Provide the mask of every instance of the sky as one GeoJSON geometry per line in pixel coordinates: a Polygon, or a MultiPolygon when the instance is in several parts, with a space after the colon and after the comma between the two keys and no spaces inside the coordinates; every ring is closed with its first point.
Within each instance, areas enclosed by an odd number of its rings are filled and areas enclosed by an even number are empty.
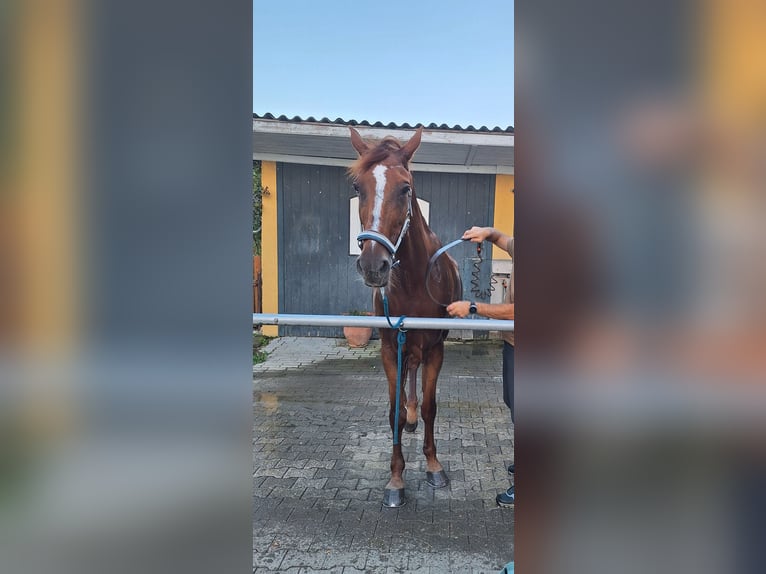
{"type": "Polygon", "coordinates": [[[253,0],[253,113],[308,117],[308,116],[402,123],[431,123],[479,127],[512,126],[514,117],[513,68],[514,24],[512,0],[385,0],[253,0]]]}

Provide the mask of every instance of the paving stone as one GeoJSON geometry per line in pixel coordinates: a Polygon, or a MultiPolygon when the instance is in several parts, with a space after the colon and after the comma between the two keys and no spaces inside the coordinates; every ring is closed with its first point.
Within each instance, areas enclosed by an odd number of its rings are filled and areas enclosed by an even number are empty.
{"type": "Polygon", "coordinates": [[[312,499],[335,499],[339,490],[340,489],[306,488],[301,498],[306,501],[312,499]]]}
{"type": "Polygon", "coordinates": [[[302,495],[306,488],[293,488],[275,487],[270,492],[269,496],[273,497],[284,498],[290,498],[299,499],[302,495]]]}
{"type": "Polygon", "coordinates": [[[261,476],[280,478],[284,477],[286,470],[285,468],[271,468],[260,466],[254,470],[254,477],[263,477],[261,476]]]}
{"type": "Polygon", "coordinates": [[[269,476],[264,481],[261,485],[261,488],[276,488],[276,487],[289,489],[294,486],[297,479],[293,478],[277,478],[269,476]]]}
{"type": "Polygon", "coordinates": [[[450,567],[450,557],[449,552],[443,552],[441,553],[430,553],[423,556],[426,561],[429,574],[442,574],[447,572],[451,572],[450,567]]]}
{"type": "Polygon", "coordinates": [[[269,487],[264,488],[262,487],[257,487],[253,489],[253,496],[257,499],[261,498],[265,498],[269,496],[273,488],[269,487]]]}
{"type": "Polygon", "coordinates": [[[301,477],[295,481],[295,487],[301,487],[309,489],[322,489],[325,485],[328,479],[324,478],[315,479],[305,478],[301,477]]]}
{"type": "Polygon", "coordinates": [[[335,488],[345,490],[355,490],[359,483],[359,479],[355,478],[338,479],[334,479],[330,478],[332,479],[327,479],[327,483],[325,485],[326,488],[335,488]]]}
{"type": "MultiPolygon", "coordinates": [[[[317,509],[328,510],[328,516],[331,511],[339,512],[348,510],[349,500],[333,498],[316,498],[312,506],[313,508],[317,509]]],[[[325,516],[325,521],[327,521],[329,517],[325,516]]],[[[347,515],[344,513],[340,513],[344,516],[347,515]]]]}
{"type": "Polygon", "coordinates": [[[310,570],[315,570],[323,568],[326,556],[321,552],[317,552],[294,550],[287,551],[280,565],[280,569],[285,569],[293,567],[310,570]]]}
{"type": "Polygon", "coordinates": [[[310,551],[325,551],[335,549],[348,549],[352,542],[350,539],[343,542],[343,535],[337,536],[337,525],[327,524],[323,524],[322,527],[316,527],[316,531],[311,542],[310,547],[310,551]]]}
{"type": "Polygon", "coordinates": [[[342,499],[368,500],[371,490],[369,489],[338,489],[337,498],[342,499]]]}
{"type": "Polygon", "coordinates": [[[382,553],[378,551],[372,551],[367,555],[366,566],[367,571],[372,572],[385,572],[389,566],[394,566],[393,561],[398,560],[399,564],[395,564],[401,568],[406,567],[406,559],[405,557],[402,564],[402,557],[397,558],[387,553],[382,553]]]}
{"type": "Polygon", "coordinates": [[[310,468],[319,469],[332,469],[335,465],[335,459],[325,460],[318,460],[314,459],[312,460],[307,460],[305,466],[308,470],[310,468]]]}
{"type": "Polygon", "coordinates": [[[282,549],[277,550],[271,550],[267,552],[259,553],[254,553],[253,563],[254,567],[264,567],[272,569],[278,569],[287,551],[282,549]]]}
{"type": "Polygon", "coordinates": [[[502,348],[498,341],[448,342],[437,394],[439,405],[435,434],[438,456],[452,480],[445,489],[433,489],[425,483],[425,460],[422,454],[423,427],[402,437],[407,505],[399,509],[382,508],[383,489],[389,477],[391,431],[388,425],[387,389],[376,346],[354,353],[334,339],[306,339],[285,337],[271,341],[268,360],[254,367],[254,405],[253,462],[254,572],[466,572],[499,570],[513,558],[514,509],[499,509],[494,502],[495,495],[510,483],[504,468],[513,460],[513,431],[507,408],[503,405],[500,373],[502,348]]]}
{"type": "Polygon", "coordinates": [[[263,553],[267,552],[270,548],[275,536],[273,532],[270,532],[266,534],[254,534],[253,541],[253,551],[257,553],[263,553]]]}
{"type": "Polygon", "coordinates": [[[342,479],[346,476],[347,470],[338,468],[338,469],[315,468],[314,478],[342,479]]]}
{"type": "Polygon", "coordinates": [[[365,569],[367,558],[367,552],[335,551],[326,551],[325,558],[324,567],[327,568],[341,567],[346,568],[346,567],[361,570],[365,569]]]}
{"type": "MultiPolygon", "coordinates": [[[[300,468],[291,466],[284,471],[283,478],[297,478],[308,479],[312,478],[316,475],[317,469],[315,468],[300,468]]],[[[305,464],[307,461],[301,461],[305,464]]]]}

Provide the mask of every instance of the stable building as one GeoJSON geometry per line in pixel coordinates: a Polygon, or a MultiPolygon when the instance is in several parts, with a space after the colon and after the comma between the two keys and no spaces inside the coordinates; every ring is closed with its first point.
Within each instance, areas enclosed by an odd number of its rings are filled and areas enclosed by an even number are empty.
{"type": "MultiPolygon", "coordinates": [[[[356,128],[365,139],[380,139],[389,135],[401,140],[409,139],[417,126],[365,122],[264,115],[253,115],[253,159],[261,161],[263,196],[262,242],[262,312],[271,313],[340,314],[372,310],[371,289],[364,285],[354,266],[359,250],[355,237],[360,231],[357,200],[345,170],[357,156],[350,142],[349,126],[356,128]]],[[[460,237],[467,227],[492,225],[512,235],[514,216],[514,128],[479,128],[430,124],[424,127],[421,145],[410,163],[416,195],[430,226],[444,244],[460,237]]],[[[449,251],[457,261],[463,281],[465,298],[480,301],[501,301],[508,284],[511,262],[506,253],[485,243],[481,258],[477,257],[476,244],[463,244],[449,251]]],[[[340,328],[298,326],[263,326],[264,335],[343,336],[340,328]]]]}

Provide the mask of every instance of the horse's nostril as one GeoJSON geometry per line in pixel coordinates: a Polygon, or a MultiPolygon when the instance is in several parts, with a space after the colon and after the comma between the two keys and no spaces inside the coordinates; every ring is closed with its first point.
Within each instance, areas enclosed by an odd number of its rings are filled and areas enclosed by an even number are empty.
{"type": "Polygon", "coordinates": [[[380,266],[379,271],[381,274],[388,272],[390,265],[388,261],[389,260],[383,259],[380,266]]]}

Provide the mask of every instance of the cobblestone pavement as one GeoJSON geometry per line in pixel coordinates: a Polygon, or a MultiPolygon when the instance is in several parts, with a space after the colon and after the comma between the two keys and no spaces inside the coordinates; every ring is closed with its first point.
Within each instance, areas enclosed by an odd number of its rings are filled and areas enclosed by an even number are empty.
{"type": "Polygon", "coordinates": [[[413,434],[403,433],[402,442],[407,467],[405,473],[407,504],[397,510],[382,507],[383,488],[388,479],[391,447],[386,384],[378,354],[380,341],[372,341],[367,349],[348,349],[344,340],[285,337],[273,340],[265,349],[270,358],[254,368],[254,572],[328,572],[348,574],[354,572],[455,572],[497,572],[513,558],[514,509],[498,509],[493,498],[510,484],[505,468],[513,460],[512,431],[508,409],[503,405],[501,377],[502,349],[500,341],[448,342],[437,392],[438,410],[435,432],[438,456],[452,480],[447,488],[436,490],[425,484],[425,459],[422,453],[423,422],[413,434]]]}

